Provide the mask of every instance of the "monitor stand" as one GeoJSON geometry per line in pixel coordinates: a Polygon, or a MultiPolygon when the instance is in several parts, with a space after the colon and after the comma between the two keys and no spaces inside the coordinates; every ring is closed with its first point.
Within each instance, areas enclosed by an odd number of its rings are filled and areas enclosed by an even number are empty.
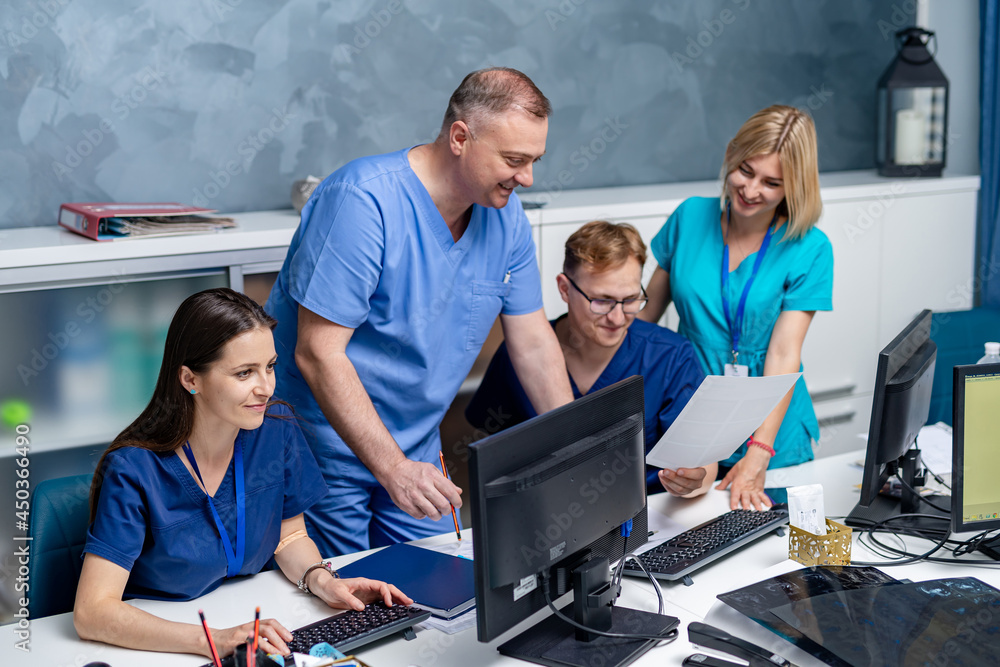
{"type": "MultiPolygon", "coordinates": [[[[657,644],[655,640],[612,638],[585,632],[553,615],[498,647],[502,655],[552,667],[589,667],[596,665],[611,667],[629,665],[657,644]]],[[[573,571],[574,602],[559,610],[566,616],[574,617],[576,621],[606,632],[661,636],[665,636],[679,624],[679,620],[675,617],[614,606],[610,604],[617,596],[617,592],[610,588],[608,558],[599,558],[588,562],[573,571]]]]}
{"type": "MultiPolygon", "coordinates": [[[[845,524],[857,529],[864,530],[876,524],[900,515],[911,514],[903,511],[901,499],[879,495],[870,506],[856,505],[845,519],[845,524]]],[[[898,530],[902,532],[921,532],[935,536],[950,532],[950,512],[942,512],[921,501],[919,513],[942,517],[937,519],[923,516],[905,516],[890,521],[883,526],[883,530],[898,530]]],[[[935,495],[926,498],[937,505],[944,507],[950,506],[951,497],[935,495]]]]}
{"type": "Polygon", "coordinates": [[[899,499],[879,494],[871,505],[865,506],[858,503],[846,518],[845,523],[853,528],[865,529],[900,515],[905,515],[885,524],[882,529],[913,533],[916,532],[939,536],[950,532],[951,497],[942,495],[920,496],[909,489],[918,489],[925,482],[920,460],[920,449],[914,448],[907,451],[900,460],[901,476],[905,483],[899,499]],[[940,510],[925,501],[930,502],[948,510],[940,510]],[[933,516],[905,516],[911,514],[931,515],[933,516]]]}

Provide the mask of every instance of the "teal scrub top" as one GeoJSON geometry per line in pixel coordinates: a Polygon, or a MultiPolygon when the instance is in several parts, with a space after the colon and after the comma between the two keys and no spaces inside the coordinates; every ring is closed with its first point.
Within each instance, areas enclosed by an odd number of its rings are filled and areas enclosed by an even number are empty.
{"type": "MultiPolygon", "coordinates": [[[[670,292],[680,318],[678,331],[691,341],[706,374],[723,375],[725,364],[732,360],[732,338],[723,308],[721,272],[724,242],[722,235],[719,198],[696,197],[685,200],[668,219],[651,243],[650,249],[657,262],[670,275],[670,292]]],[[[777,229],[747,298],[739,345],[739,363],[749,366],[749,376],[761,376],[772,331],[780,313],[785,310],[808,311],[832,310],[833,254],[829,238],[815,227],[796,240],[783,240],[787,223],[777,229]]],[[[775,468],[798,464],[813,459],[812,441],[819,439],[819,427],[804,379],[800,377],[773,446],[776,452],[768,467],[775,468]]],[[[746,283],[752,272],[756,253],[751,253],[730,275],[729,301],[732,319],[746,283]]],[[[722,465],[732,466],[745,454],[745,444],[722,465]]]]}

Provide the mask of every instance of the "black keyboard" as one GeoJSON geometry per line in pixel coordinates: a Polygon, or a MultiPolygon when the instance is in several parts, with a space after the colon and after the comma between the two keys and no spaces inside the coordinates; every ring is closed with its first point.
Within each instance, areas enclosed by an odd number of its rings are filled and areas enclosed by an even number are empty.
{"type": "MultiPolygon", "coordinates": [[[[680,579],[690,585],[690,573],[719,558],[754,541],[770,532],[788,523],[788,512],[783,509],[773,509],[766,511],[756,511],[739,509],[728,512],[670,539],[639,556],[652,575],[659,579],[672,581],[680,579]]],[[[628,561],[625,567],[625,574],[644,577],[645,575],[636,563],[628,561]]]]}
{"type": "Polygon", "coordinates": [[[423,609],[401,605],[386,606],[381,602],[366,605],[364,611],[348,610],[293,631],[293,640],[287,644],[293,652],[308,654],[310,649],[316,644],[325,642],[347,655],[355,648],[396,633],[403,633],[408,639],[413,637],[412,626],[427,619],[431,614],[423,609]]]}

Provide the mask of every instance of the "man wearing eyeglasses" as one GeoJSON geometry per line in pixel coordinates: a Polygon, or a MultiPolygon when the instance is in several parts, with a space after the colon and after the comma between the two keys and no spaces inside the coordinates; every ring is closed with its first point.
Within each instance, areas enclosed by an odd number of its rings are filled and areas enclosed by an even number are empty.
{"type": "MultiPolygon", "coordinates": [[[[673,331],[635,318],[647,301],[641,282],[647,247],[633,226],[594,220],[579,229],[565,243],[564,271],[556,277],[561,297],[567,304],[569,313],[551,322],[562,349],[576,399],[633,375],[643,375],[645,394],[645,435],[647,451],[659,440],[705,377],[689,341],[673,331]]],[[[514,371],[505,345],[500,346],[466,412],[467,419],[474,427],[489,433],[520,423],[536,414],[514,371]],[[497,414],[506,418],[498,425],[497,414]]],[[[675,495],[689,497],[704,494],[716,478],[717,463],[702,468],[647,471],[647,492],[652,493],[665,489],[675,495]]]]}

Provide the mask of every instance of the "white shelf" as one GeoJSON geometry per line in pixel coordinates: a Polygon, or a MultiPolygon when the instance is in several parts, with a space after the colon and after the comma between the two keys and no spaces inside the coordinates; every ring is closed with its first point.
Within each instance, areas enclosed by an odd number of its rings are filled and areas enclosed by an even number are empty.
{"type": "Polygon", "coordinates": [[[93,241],[56,225],[0,230],[0,266],[9,269],[63,265],[73,263],[134,259],[278,247],[288,247],[300,217],[293,209],[232,214],[238,223],[239,227],[212,234],[130,239],[104,242],[93,241]]]}

